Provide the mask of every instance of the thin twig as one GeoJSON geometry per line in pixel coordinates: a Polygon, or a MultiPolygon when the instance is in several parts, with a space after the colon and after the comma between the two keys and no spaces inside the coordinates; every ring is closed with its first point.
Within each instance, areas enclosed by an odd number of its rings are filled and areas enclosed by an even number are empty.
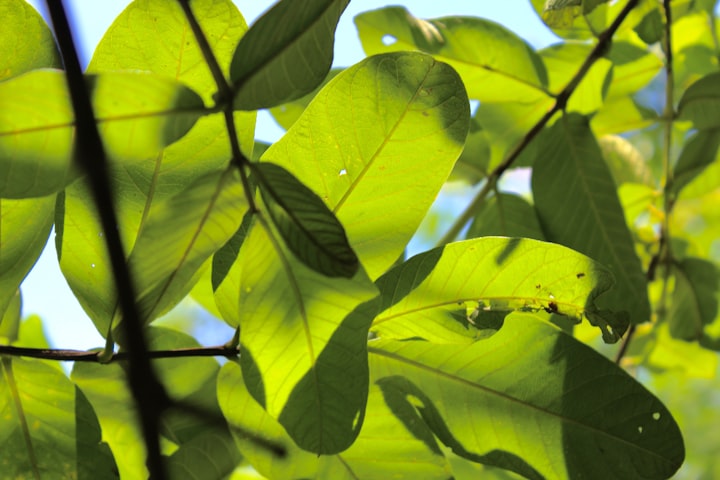
{"type": "Polygon", "coordinates": [[[471,219],[501,176],[514,162],[557,112],[564,110],[569,99],[595,62],[604,56],[610,46],[612,38],[622,23],[636,5],[639,0],[630,0],[607,29],[598,36],[598,42],[573,77],[556,97],[554,105],[527,133],[523,138],[501,163],[489,174],[486,184],[438,243],[441,246],[454,240],[467,223],[471,219]]]}
{"type": "Polygon", "coordinates": [[[258,212],[251,186],[244,166],[248,165],[250,161],[242,152],[237,137],[237,132],[234,120],[233,99],[233,93],[232,88],[225,76],[204,34],[200,25],[191,8],[188,0],[178,0],[189,23],[201,51],[218,89],[218,94],[215,99],[218,107],[223,110],[226,122],[226,127],[229,137],[232,157],[231,162],[239,171],[250,211],[254,213],[258,212]]]}
{"type": "MultiPolygon", "coordinates": [[[[663,48],[665,55],[665,71],[666,75],[665,94],[665,104],[663,116],[664,127],[663,150],[662,154],[665,177],[663,190],[664,202],[664,217],[661,225],[658,252],[651,258],[646,277],[649,282],[654,280],[658,266],[664,265],[661,297],[655,313],[660,317],[664,316],[672,259],[669,220],[675,201],[675,196],[673,190],[673,171],[671,163],[672,137],[673,122],[675,117],[674,102],[674,85],[673,60],[671,31],[672,25],[672,13],[670,0],[663,0],[663,6],[665,13],[663,48]]],[[[627,352],[636,330],[634,323],[630,327],[614,361],[619,365],[627,352]]]]}
{"type": "Polygon", "coordinates": [[[54,27],[60,52],[62,56],[73,109],[76,119],[75,158],[88,177],[95,204],[98,210],[111,263],[120,306],[122,313],[129,358],[128,383],[138,408],[143,435],[148,454],[147,465],[153,479],[161,480],[166,478],[164,465],[160,452],[158,422],[160,415],[168,403],[166,392],[155,375],[148,357],[146,344],[135,300],[134,289],[117,226],[118,222],[114,209],[112,192],[107,169],[107,158],[99,134],[95,118],[64,7],[61,1],[45,0],[54,27]]]}
{"type": "MultiPolygon", "coordinates": [[[[123,351],[114,353],[106,360],[99,358],[99,352],[63,349],[48,349],[0,345],[0,355],[17,356],[50,360],[99,363],[110,363],[120,361],[127,361],[131,359],[129,352],[123,351]]],[[[239,354],[238,349],[223,345],[219,346],[183,348],[168,350],[146,351],[147,358],[152,359],[190,357],[215,357],[236,358],[239,354]]]]}

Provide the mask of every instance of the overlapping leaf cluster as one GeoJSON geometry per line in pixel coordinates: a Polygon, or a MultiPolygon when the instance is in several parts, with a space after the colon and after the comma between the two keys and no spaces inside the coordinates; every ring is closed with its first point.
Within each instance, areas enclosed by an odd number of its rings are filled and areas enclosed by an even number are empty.
{"type": "MultiPolygon", "coordinates": [[[[21,0],[0,5],[8,26],[0,41],[0,158],[0,336],[11,346],[46,348],[37,318],[21,319],[19,287],[55,229],[59,264],[69,285],[107,344],[102,359],[107,360],[115,343],[124,346],[122,322],[139,321],[146,329],[153,352],[198,347],[192,336],[150,324],[190,295],[240,332],[236,355],[222,367],[213,359],[168,358],[155,363],[175,405],[160,421],[167,470],[172,478],[228,478],[237,467],[249,465],[267,478],[462,478],[508,470],[529,478],[668,478],[682,465],[685,446],[668,408],[626,372],[580,340],[588,334],[571,330],[585,318],[609,344],[619,340],[629,328],[644,341],[631,344],[631,359],[668,342],[695,341],[707,348],[718,349],[718,276],[711,232],[684,233],[693,205],[716,197],[720,92],[716,65],[703,63],[713,37],[683,44],[684,33],[713,17],[711,2],[675,7],[670,14],[654,1],[531,1],[541,16],[564,41],[538,51],[508,29],[482,18],[458,17],[421,20],[400,6],[360,14],[355,20],[367,59],[330,74],[334,33],[348,0],[280,1],[249,28],[230,0],[193,0],[190,4],[208,45],[204,47],[179,4],[162,0],[136,0],[115,20],[94,53],[85,78],[109,162],[117,224],[136,289],[139,319],[123,319],[100,218],[85,173],[76,166],[75,121],[57,49],[44,19],[21,0]],[[453,231],[465,232],[407,260],[404,251],[451,174],[455,180],[484,185],[453,231]],[[644,100],[670,56],[668,45],[677,61],[665,119],[671,139],[685,138],[676,163],[660,162],[661,154],[641,152],[633,141],[653,137],[661,117],[644,100]],[[267,107],[288,131],[279,141],[254,153],[256,111],[267,107]],[[500,179],[509,168],[530,166],[532,199],[502,190],[500,179]],[[471,116],[470,99],[480,103],[471,116]]],[[[124,384],[126,363],[76,363],[69,378],[54,363],[2,355],[0,461],[14,479],[65,471],[72,478],[146,478],[144,443],[135,419],[137,408],[124,384]]]]}

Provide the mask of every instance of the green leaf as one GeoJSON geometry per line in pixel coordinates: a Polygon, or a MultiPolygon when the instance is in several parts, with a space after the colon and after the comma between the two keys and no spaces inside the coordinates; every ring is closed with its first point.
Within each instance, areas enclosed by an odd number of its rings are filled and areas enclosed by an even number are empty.
{"type": "Polygon", "coordinates": [[[87,479],[86,473],[89,468],[98,468],[97,474],[101,474],[105,478],[117,478],[112,472],[114,468],[113,458],[107,454],[107,446],[101,443],[99,437],[95,437],[95,442],[88,441],[98,430],[97,421],[91,409],[79,398],[75,387],[61,371],[48,366],[37,360],[3,357],[1,361],[2,379],[0,383],[0,442],[4,447],[0,452],[0,461],[3,465],[3,475],[9,478],[39,478],[49,472],[61,472],[74,478],[87,479]]]}
{"type": "Polygon", "coordinates": [[[359,431],[367,390],[366,340],[369,321],[365,316],[349,315],[353,309],[376,294],[376,290],[362,269],[352,278],[331,278],[307,268],[283,245],[278,232],[260,216],[243,243],[237,260],[216,292],[216,303],[225,320],[241,327],[241,364],[252,394],[264,408],[286,428],[296,443],[304,449],[324,454],[335,453],[349,447],[359,431]]]}
{"type": "Polygon", "coordinates": [[[242,458],[232,442],[228,444],[225,437],[217,433],[210,432],[196,437],[185,443],[167,459],[168,478],[175,479],[187,478],[192,479],[215,480],[225,480],[240,462],[242,458]]]}
{"type": "MultiPolygon", "coordinates": [[[[130,4],[114,21],[101,40],[88,67],[88,72],[139,70],[151,72],[181,81],[200,94],[207,103],[213,102],[216,84],[193,35],[179,2],[151,0],[136,0],[130,4]]],[[[193,0],[190,4],[207,39],[215,57],[222,68],[227,72],[237,43],[247,30],[247,23],[231,0],[193,0]]],[[[251,145],[251,136],[248,144],[243,137],[242,145],[251,145]]]]}
{"type": "Polygon", "coordinates": [[[613,65],[612,81],[609,86],[608,98],[621,98],[637,92],[646,86],[658,73],[663,66],[662,60],[655,54],[649,51],[646,46],[639,46],[628,41],[613,41],[607,56],[613,65]]]}
{"type": "Polygon", "coordinates": [[[544,153],[534,164],[532,179],[532,191],[541,225],[548,240],[566,245],[607,266],[616,278],[615,288],[598,300],[601,308],[619,312],[626,311],[632,324],[649,321],[650,312],[646,282],[640,261],[635,251],[633,240],[627,226],[612,177],[602,157],[602,153],[583,116],[571,114],[564,117],[543,134],[538,149],[544,153]]]}
{"type": "Polygon", "coordinates": [[[449,476],[449,468],[431,432],[415,412],[407,413],[399,410],[396,405],[403,402],[403,397],[384,392],[374,382],[370,384],[367,412],[360,435],[350,448],[338,454],[318,456],[298,448],[279,423],[272,418],[251,396],[244,383],[241,370],[236,364],[228,363],[222,369],[218,381],[218,396],[223,413],[231,425],[242,430],[233,429],[235,442],[254,467],[265,477],[289,479],[325,478],[353,480],[358,478],[379,480],[401,475],[405,478],[446,480],[449,476]],[[258,438],[285,447],[286,455],[281,458],[267,449],[261,447],[243,432],[250,432],[258,438]]]}
{"type": "MultiPolygon", "coordinates": [[[[473,314],[492,312],[529,311],[543,310],[568,316],[578,322],[585,316],[594,325],[598,314],[595,300],[612,286],[612,276],[604,267],[583,255],[561,246],[530,239],[486,237],[450,244],[418,255],[389,271],[376,282],[381,293],[378,309],[380,313],[373,322],[371,332],[381,338],[408,339],[419,337],[438,343],[467,343],[479,336],[473,324],[473,314]]],[[[612,332],[608,331],[607,325],[600,324],[605,336],[613,340],[619,338],[627,325],[611,325],[612,332]]]]}
{"type": "Polygon", "coordinates": [[[102,431],[102,437],[114,453],[120,478],[124,480],[144,480],[149,477],[145,464],[146,453],[133,398],[127,387],[125,372],[120,364],[114,363],[104,365],[87,362],[75,362],[70,378],[82,391],[96,412],[102,431]]]}
{"type": "Polygon", "coordinates": [[[403,52],[371,57],[342,72],[322,90],[284,137],[267,150],[261,159],[284,167],[301,182],[320,196],[344,226],[351,245],[371,278],[376,278],[395,262],[418,227],[447,177],[462,149],[468,128],[469,105],[461,80],[449,66],[423,54],[403,52]]]}
{"type": "Polygon", "coordinates": [[[476,117],[471,117],[469,124],[469,130],[465,146],[453,169],[450,176],[449,181],[460,180],[471,184],[475,184],[479,182],[487,176],[490,159],[491,146],[490,137],[480,124],[476,117]]]}
{"type": "MultiPolygon", "coordinates": [[[[76,177],[73,161],[74,120],[64,73],[59,71],[41,70],[28,73],[0,84],[0,101],[4,106],[0,115],[0,171],[4,180],[0,185],[0,196],[12,198],[43,196],[60,190],[76,177]]],[[[192,91],[175,81],[145,73],[114,73],[95,76],[89,76],[87,80],[100,130],[108,154],[112,159],[125,161],[143,159],[156,154],[165,146],[183,136],[203,113],[202,100],[192,91]]]]}
{"type": "MultiPolygon", "coordinates": [[[[559,43],[543,49],[539,53],[547,68],[550,81],[550,91],[560,92],[570,82],[592,50],[593,46],[589,44],[579,43],[559,43]]],[[[612,64],[607,58],[601,58],[595,62],[579,84],[567,102],[566,111],[573,111],[585,114],[595,112],[602,107],[607,90],[612,78],[612,64]]]]}
{"type": "Polygon", "coordinates": [[[407,50],[420,50],[433,55],[436,59],[447,63],[457,70],[468,90],[469,97],[484,102],[503,102],[514,101],[531,102],[540,98],[547,98],[547,75],[541,59],[527,43],[508,29],[490,20],[471,17],[446,17],[433,20],[422,20],[414,17],[403,7],[387,7],[382,9],[366,12],[354,18],[366,55],[407,50]],[[482,48],[467,48],[471,45],[482,45],[482,48]]]}
{"type": "Polygon", "coordinates": [[[654,185],[654,179],[647,163],[644,157],[638,148],[631,142],[621,136],[611,135],[606,135],[597,139],[602,152],[603,157],[609,168],[616,185],[620,186],[625,183],[636,183],[648,185],[654,185]]]}
{"type": "Polygon", "coordinates": [[[470,226],[465,238],[483,237],[495,235],[511,237],[522,237],[543,240],[544,236],[533,206],[521,197],[513,194],[500,193],[489,199],[482,205],[470,226]]]}
{"type": "Polygon", "coordinates": [[[678,427],[668,410],[640,384],[621,369],[583,344],[532,314],[516,313],[506,318],[504,327],[493,337],[467,345],[438,345],[423,341],[374,340],[369,345],[372,381],[384,388],[393,388],[403,394],[407,409],[414,409],[440,441],[464,458],[512,470],[530,478],[668,478],[680,467],[684,456],[683,441],[678,427]]]}
{"type": "Polygon", "coordinates": [[[675,263],[672,270],[675,280],[675,285],[669,310],[667,314],[671,335],[675,338],[691,341],[700,339],[706,326],[712,323],[718,316],[718,300],[720,289],[720,274],[714,263],[699,258],[689,257],[675,263]]]}
{"type": "Polygon", "coordinates": [[[292,101],[274,107],[269,110],[272,116],[281,127],[287,130],[294,124],[317,94],[325,85],[342,71],[342,69],[331,69],[326,77],[321,84],[309,93],[292,101]]]}
{"type": "Polygon", "coordinates": [[[108,444],[102,440],[102,433],[96,414],[88,400],[81,390],[75,387],[76,437],[78,480],[109,479],[119,479],[119,472],[114,458],[108,444]]]}
{"type": "Polygon", "coordinates": [[[0,313],[0,345],[10,344],[16,341],[18,337],[21,315],[22,300],[20,290],[16,289],[13,295],[10,295],[8,300],[5,302],[4,309],[0,313]]]}
{"type": "Polygon", "coordinates": [[[714,72],[706,75],[691,85],[684,93],[678,105],[678,115],[680,120],[691,121],[696,129],[707,129],[720,127],[720,72],[714,72]]]}
{"type": "Polygon", "coordinates": [[[695,178],[701,174],[704,170],[716,160],[720,145],[720,128],[712,128],[714,129],[701,130],[692,135],[685,143],[677,163],[674,169],[674,181],[672,187],[674,194],[678,193],[695,178]]]}
{"type": "Polygon", "coordinates": [[[0,52],[4,52],[0,59],[0,81],[17,76],[34,69],[49,67],[60,68],[61,64],[60,57],[51,31],[39,13],[24,0],[10,0],[0,3],[0,16],[3,20],[3,33],[0,37],[0,52]]]}
{"type": "Polygon", "coordinates": [[[654,122],[658,121],[658,115],[655,111],[640,104],[632,98],[628,97],[616,97],[606,100],[599,112],[594,115],[591,120],[591,126],[594,133],[599,137],[610,134],[619,134],[634,130],[639,130],[651,126],[654,122]]]}
{"type": "Polygon", "coordinates": [[[326,76],[332,63],[335,27],[350,0],[308,0],[301,2],[290,0],[281,0],[255,22],[237,46],[230,69],[230,76],[235,92],[234,107],[243,110],[253,110],[275,106],[298,98],[310,92],[319,85],[326,76]]]}
{"type": "Polygon", "coordinates": [[[9,303],[15,295],[16,291],[37,260],[47,242],[53,222],[54,196],[18,200],[0,199],[0,318],[5,311],[9,303]]]}
{"type": "Polygon", "coordinates": [[[136,282],[136,290],[139,312],[143,321],[148,322],[166,312],[186,296],[197,281],[203,264],[232,237],[240,224],[247,208],[243,187],[236,172],[232,169],[225,172],[212,173],[199,178],[185,190],[159,205],[151,212],[136,242],[128,262],[136,282]]]}
{"type": "Polygon", "coordinates": [[[318,196],[282,167],[266,162],[251,165],[251,169],[260,188],[263,200],[268,210],[269,215],[288,247],[304,264],[316,271],[328,276],[352,278],[358,270],[359,260],[348,243],[344,229],[335,216],[318,196]]]}

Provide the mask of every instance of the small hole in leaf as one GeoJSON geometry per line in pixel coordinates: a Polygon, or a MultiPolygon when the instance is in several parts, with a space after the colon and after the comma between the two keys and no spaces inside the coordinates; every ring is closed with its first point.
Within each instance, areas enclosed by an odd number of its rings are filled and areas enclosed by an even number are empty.
{"type": "Polygon", "coordinates": [[[93,263],[91,264],[91,268],[95,268],[96,265],[93,263]]]}
{"type": "Polygon", "coordinates": [[[389,46],[394,44],[397,42],[397,38],[392,35],[388,34],[386,34],[382,37],[381,41],[384,45],[389,46]]]}
{"type": "Polygon", "coordinates": [[[642,426],[638,426],[638,432],[641,433],[643,432],[643,428],[642,426]]]}
{"type": "Polygon", "coordinates": [[[343,169],[340,170],[338,175],[341,176],[343,176],[347,174],[347,170],[343,168],[343,169]]]}
{"type": "Polygon", "coordinates": [[[658,421],[660,419],[661,415],[659,412],[654,412],[652,415],[653,420],[658,421]]]}

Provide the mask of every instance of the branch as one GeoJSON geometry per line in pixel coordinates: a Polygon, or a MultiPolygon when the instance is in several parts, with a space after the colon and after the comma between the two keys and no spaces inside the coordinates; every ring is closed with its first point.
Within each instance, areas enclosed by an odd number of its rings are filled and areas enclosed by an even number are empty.
{"type": "MultiPolygon", "coordinates": [[[[100,358],[99,352],[63,349],[47,349],[0,345],[0,355],[17,356],[49,360],[83,362],[100,363],[109,363],[119,361],[132,361],[131,353],[123,351],[112,354],[107,360],[100,358]]],[[[219,346],[183,348],[168,350],[146,351],[147,359],[177,358],[184,357],[214,357],[237,358],[239,354],[238,348],[226,345],[217,345],[219,346]]]]}
{"type": "Polygon", "coordinates": [[[622,23],[636,5],[639,0],[630,0],[608,28],[598,36],[598,42],[573,77],[555,98],[556,100],[553,106],[527,133],[520,142],[508,155],[488,176],[487,183],[474,198],[470,204],[438,243],[437,246],[441,246],[454,240],[466,224],[470,220],[493,187],[499,180],[502,175],[514,162],[557,112],[564,110],[569,99],[595,62],[604,56],[611,44],[612,38],[622,23]]]}
{"type": "Polygon", "coordinates": [[[114,209],[112,193],[107,168],[107,158],[99,134],[95,118],[64,7],[61,1],[45,0],[55,30],[57,41],[66,71],[67,82],[76,121],[75,159],[88,176],[95,204],[98,210],[111,263],[123,319],[122,323],[127,339],[129,365],[128,382],[138,409],[144,439],[148,452],[147,465],[153,479],[161,480],[166,478],[159,445],[158,419],[168,404],[166,392],[155,375],[148,357],[144,334],[135,302],[135,294],[130,274],[126,264],[126,257],[118,230],[118,222],[114,209]]]}
{"type": "Polygon", "coordinates": [[[256,205],[252,189],[244,166],[249,164],[250,160],[242,153],[237,137],[237,132],[234,120],[233,99],[234,94],[230,85],[225,77],[204,33],[191,8],[188,0],[178,0],[189,23],[207,65],[210,70],[218,89],[217,104],[223,109],[230,142],[232,157],[231,161],[237,168],[240,174],[250,211],[255,213],[259,211],[256,205]]]}
{"type": "MultiPolygon", "coordinates": [[[[662,317],[665,313],[665,309],[672,256],[670,237],[669,219],[675,202],[675,197],[673,191],[673,172],[670,158],[672,146],[672,129],[675,116],[674,103],[674,85],[673,62],[671,29],[672,25],[672,13],[670,0],[663,0],[663,7],[665,14],[665,23],[663,47],[666,56],[665,63],[666,82],[665,87],[665,105],[663,115],[664,127],[663,163],[665,174],[665,180],[663,188],[664,198],[664,208],[665,214],[661,225],[658,251],[651,259],[647,272],[646,277],[649,282],[655,279],[657,268],[660,264],[664,264],[662,291],[656,314],[662,317]]],[[[631,325],[615,359],[619,365],[626,353],[636,331],[635,324],[631,325]]]]}

